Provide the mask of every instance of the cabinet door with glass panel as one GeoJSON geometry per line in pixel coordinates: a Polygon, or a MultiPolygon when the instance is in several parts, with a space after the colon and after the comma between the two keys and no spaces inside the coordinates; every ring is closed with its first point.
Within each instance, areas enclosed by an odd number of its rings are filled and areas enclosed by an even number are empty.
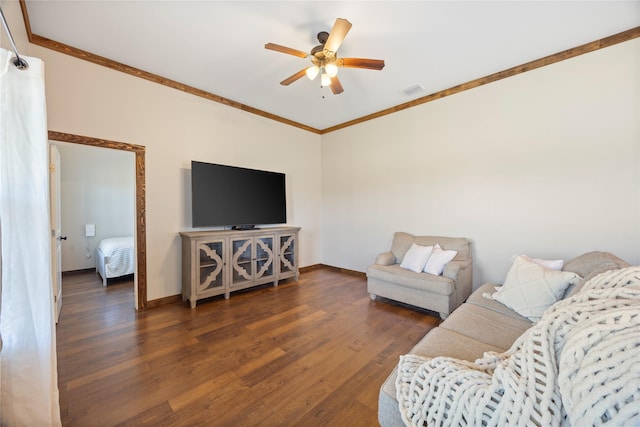
{"type": "Polygon", "coordinates": [[[239,237],[230,239],[231,249],[231,267],[230,284],[231,288],[237,288],[257,282],[264,283],[271,281],[275,281],[274,248],[275,235],[266,235],[258,237],[239,237]]]}
{"type": "Polygon", "coordinates": [[[204,297],[218,295],[226,292],[226,269],[224,268],[225,250],[225,239],[212,240],[202,241],[198,243],[198,267],[197,265],[198,279],[196,293],[197,297],[204,297]]]}
{"type": "Polygon", "coordinates": [[[279,272],[279,278],[281,279],[291,277],[295,277],[295,280],[298,280],[297,249],[296,233],[289,234],[280,234],[278,243],[279,253],[278,262],[279,272]]]}

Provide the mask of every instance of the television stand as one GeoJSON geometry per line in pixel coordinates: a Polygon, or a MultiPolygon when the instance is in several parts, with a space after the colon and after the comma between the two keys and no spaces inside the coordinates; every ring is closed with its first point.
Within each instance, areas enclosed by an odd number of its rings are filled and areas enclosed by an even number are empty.
{"type": "Polygon", "coordinates": [[[222,230],[181,232],[182,240],[182,295],[183,301],[189,300],[191,308],[195,308],[198,300],[219,295],[229,298],[231,292],[269,283],[276,287],[279,281],[289,278],[297,280],[299,275],[298,240],[299,227],[280,226],[246,230],[222,230]]]}

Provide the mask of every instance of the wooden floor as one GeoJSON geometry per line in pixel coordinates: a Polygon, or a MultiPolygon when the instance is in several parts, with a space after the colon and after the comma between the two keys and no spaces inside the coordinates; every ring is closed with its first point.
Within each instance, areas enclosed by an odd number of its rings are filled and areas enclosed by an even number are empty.
{"type": "Polygon", "coordinates": [[[399,355],[405,353],[431,328],[437,325],[438,318],[399,305],[370,301],[366,292],[366,281],[361,277],[328,269],[319,269],[302,274],[298,282],[286,281],[276,288],[267,286],[231,295],[229,301],[219,298],[201,302],[192,311],[186,303],[169,304],[137,314],[133,308],[133,281],[114,282],[104,288],[95,273],[67,276],[63,280],[63,306],[57,336],[60,401],[63,426],[147,425],[152,426],[377,426],[377,403],[379,387],[396,364],[399,355]]]}

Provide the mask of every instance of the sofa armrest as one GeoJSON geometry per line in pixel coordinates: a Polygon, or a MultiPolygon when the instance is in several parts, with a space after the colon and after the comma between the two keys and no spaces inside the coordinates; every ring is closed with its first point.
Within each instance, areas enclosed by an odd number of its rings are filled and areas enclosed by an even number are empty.
{"type": "Polygon", "coordinates": [[[392,265],[396,263],[396,259],[392,252],[388,251],[389,252],[385,252],[378,255],[375,260],[375,264],[380,265],[392,265]]]}
{"type": "Polygon", "coordinates": [[[454,307],[459,306],[468,298],[472,291],[472,279],[473,271],[471,258],[466,260],[452,261],[446,265],[442,275],[453,280],[455,284],[455,290],[454,307]]]}
{"type": "Polygon", "coordinates": [[[443,276],[451,279],[455,281],[457,280],[459,275],[461,271],[465,270],[471,267],[472,263],[471,260],[462,260],[452,261],[445,265],[443,273],[443,276]]]}

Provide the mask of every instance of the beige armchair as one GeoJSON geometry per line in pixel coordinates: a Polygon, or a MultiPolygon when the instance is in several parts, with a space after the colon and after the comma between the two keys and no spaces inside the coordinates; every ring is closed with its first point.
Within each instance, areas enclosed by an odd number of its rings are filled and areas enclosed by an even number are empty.
{"type": "Polygon", "coordinates": [[[395,232],[393,240],[391,250],[378,255],[374,263],[367,268],[367,288],[372,300],[376,300],[378,296],[437,312],[443,320],[455,309],[462,304],[471,293],[472,289],[472,261],[470,249],[470,241],[465,238],[458,238],[431,236],[415,236],[402,232],[395,232]],[[400,265],[413,243],[422,246],[432,246],[439,244],[443,249],[458,251],[453,260],[446,264],[441,276],[423,272],[415,272],[404,268],[400,265]]]}

